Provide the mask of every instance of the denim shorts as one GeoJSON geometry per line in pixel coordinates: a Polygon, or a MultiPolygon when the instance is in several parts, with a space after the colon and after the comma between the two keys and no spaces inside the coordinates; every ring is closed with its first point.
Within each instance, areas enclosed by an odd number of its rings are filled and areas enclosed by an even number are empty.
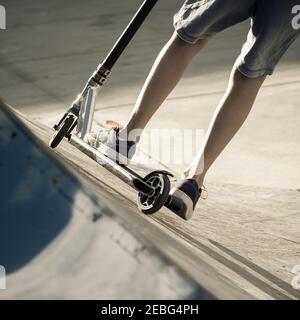
{"type": "Polygon", "coordinates": [[[177,33],[180,38],[189,43],[195,43],[200,39],[209,38],[231,26],[251,18],[251,27],[246,42],[243,46],[241,53],[236,63],[239,70],[245,75],[252,78],[272,74],[277,64],[283,55],[296,38],[300,31],[293,28],[292,21],[295,15],[292,12],[293,7],[300,4],[300,0],[187,0],[179,11],[174,17],[174,26],[177,33]]]}

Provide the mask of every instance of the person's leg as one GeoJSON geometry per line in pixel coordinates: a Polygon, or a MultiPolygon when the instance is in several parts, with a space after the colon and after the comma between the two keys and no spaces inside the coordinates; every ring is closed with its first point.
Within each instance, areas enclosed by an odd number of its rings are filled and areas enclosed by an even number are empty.
{"type": "Polygon", "coordinates": [[[212,164],[242,125],[247,117],[255,100],[257,94],[267,75],[271,75],[282,56],[299,35],[300,30],[294,30],[291,26],[291,12],[293,7],[297,1],[293,0],[282,1],[278,0],[274,1],[256,1],[251,11],[252,23],[246,42],[232,72],[228,88],[222,100],[219,105],[209,129],[206,139],[198,155],[193,163],[184,173],[184,177],[195,179],[201,188],[206,173],[212,164]]]}
{"type": "Polygon", "coordinates": [[[171,38],[161,51],[156,60],[149,74],[135,105],[134,109],[128,122],[121,131],[129,135],[132,130],[138,129],[138,136],[133,138],[138,140],[141,133],[153,115],[164,101],[179,81],[188,65],[189,65],[195,55],[204,47],[208,40],[202,39],[198,40],[195,44],[191,44],[184,41],[175,32],[171,38]]]}
{"type": "MultiPolygon", "coordinates": [[[[177,185],[171,191],[171,201],[167,204],[168,208],[185,219],[191,218],[196,205],[201,193],[204,179],[207,172],[211,166],[245,121],[252,107],[258,92],[267,75],[271,75],[282,56],[300,33],[300,30],[294,30],[291,26],[291,11],[297,0],[251,1],[243,1],[243,5],[238,5],[229,1],[213,0],[209,4],[212,16],[216,16],[214,11],[219,6],[232,11],[234,7],[239,11],[232,12],[234,18],[228,19],[231,14],[221,9],[223,20],[218,21],[218,26],[214,26],[212,31],[220,31],[219,26],[236,22],[236,17],[245,17],[247,11],[252,20],[251,27],[245,44],[232,72],[228,88],[216,111],[205,139],[196,158],[190,166],[184,173],[182,178],[177,185]]],[[[210,12],[205,10],[204,15],[199,15],[199,22],[203,21],[203,17],[210,12]]],[[[182,23],[183,31],[186,31],[186,23],[182,23]]],[[[196,26],[192,22],[191,27],[196,26]]],[[[195,0],[188,0],[189,3],[195,0]]],[[[188,16],[186,11],[184,16],[188,16]]]]}
{"type": "Polygon", "coordinates": [[[246,119],[253,105],[258,92],[265,79],[265,76],[254,78],[250,78],[243,75],[235,66],[232,72],[227,90],[216,111],[212,121],[205,140],[197,156],[190,167],[183,173],[183,178],[188,179],[193,179],[197,181],[199,187],[202,187],[205,175],[210,167],[240,128],[246,119]]]}

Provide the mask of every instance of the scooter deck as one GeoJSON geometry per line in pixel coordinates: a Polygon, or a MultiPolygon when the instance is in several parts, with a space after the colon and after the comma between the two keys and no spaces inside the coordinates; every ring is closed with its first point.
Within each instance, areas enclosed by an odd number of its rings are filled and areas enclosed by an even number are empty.
{"type": "Polygon", "coordinates": [[[146,183],[141,176],[136,173],[129,168],[124,165],[117,164],[116,162],[109,158],[98,150],[91,146],[83,140],[74,134],[72,134],[68,142],[77,148],[99,164],[106,169],[138,191],[145,195],[149,195],[154,189],[146,183]]]}

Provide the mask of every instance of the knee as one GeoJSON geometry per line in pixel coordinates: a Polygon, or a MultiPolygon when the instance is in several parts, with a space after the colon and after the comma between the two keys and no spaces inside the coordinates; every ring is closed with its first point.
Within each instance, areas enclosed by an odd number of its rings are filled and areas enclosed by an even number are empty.
{"type": "Polygon", "coordinates": [[[195,43],[190,43],[186,41],[185,41],[181,38],[179,36],[176,31],[174,33],[171,38],[172,43],[178,47],[179,48],[181,48],[187,51],[194,51],[196,52],[200,50],[207,44],[208,40],[206,39],[201,39],[199,40],[195,43]]]}
{"type": "Polygon", "coordinates": [[[249,84],[250,85],[254,85],[254,84],[259,87],[263,84],[266,78],[266,75],[254,77],[249,77],[243,74],[238,68],[234,68],[232,75],[232,81],[235,86],[241,85],[245,85],[249,84]]]}

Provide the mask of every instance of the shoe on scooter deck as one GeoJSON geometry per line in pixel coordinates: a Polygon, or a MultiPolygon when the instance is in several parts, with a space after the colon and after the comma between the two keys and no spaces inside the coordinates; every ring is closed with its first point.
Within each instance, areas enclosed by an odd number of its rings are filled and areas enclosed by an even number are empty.
{"type": "MultiPolygon", "coordinates": [[[[195,206],[201,194],[201,189],[194,187],[193,182],[195,181],[181,181],[180,179],[181,185],[176,186],[170,191],[169,196],[164,206],[183,219],[188,220],[192,217],[195,206]]],[[[164,166],[156,160],[155,165],[153,159],[145,153],[138,152],[137,154],[140,158],[138,162],[130,160],[126,157],[115,150],[100,142],[101,137],[96,141],[96,134],[93,134],[93,140],[91,144],[94,145],[97,150],[103,153],[116,162],[121,165],[125,165],[131,168],[133,174],[138,173],[142,176],[147,175],[151,170],[149,166],[142,164],[143,163],[152,163],[156,169],[157,168],[161,167],[161,173],[168,175],[173,175],[170,170],[166,171],[164,166]]],[[[99,135],[101,135],[101,129],[105,136],[110,134],[113,130],[121,128],[120,124],[114,121],[105,121],[110,126],[98,129],[99,135]]],[[[158,170],[152,169],[153,172],[158,170]]]]}
{"type": "Polygon", "coordinates": [[[140,211],[146,214],[152,214],[158,211],[165,205],[169,198],[170,184],[169,176],[172,174],[164,170],[156,170],[147,174],[144,178],[137,173],[128,167],[130,166],[121,165],[108,157],[97,149],[91,146],[75,134],[70,135],[69,142],[78,149],[123,181],[133,188],[138,192],[138,199],[137,203],[140,211]]]}

